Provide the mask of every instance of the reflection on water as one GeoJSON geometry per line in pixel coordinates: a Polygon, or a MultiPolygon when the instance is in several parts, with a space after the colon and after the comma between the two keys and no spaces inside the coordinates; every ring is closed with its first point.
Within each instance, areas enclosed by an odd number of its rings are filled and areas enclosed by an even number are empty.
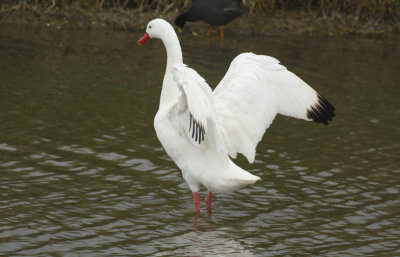
{"type": "Polygon", "coordinates": [[[337,109],[337,116],[331,125],[324,126],[278,116],[259,146],[255,164],[250,165],[240,156],[237,163],[263,180],[229,195],[216,195],[211,218],[204,209],[198,220],[194,219],[192,196],[180,173],[160,146],[153,129],[153,118],[157,109],[165,61],[165,52],[160,42],[154,41],[140,48],[134,44],[141,34],[106,31],[61,31],[20,27],[3,27],[0,32],[0,110],[0,253],[12,256],[129,256],[246,256],[313,255],[334,256],[357,255],[392,256],[400,254],[399,175],[400,135],[399,42],[346,38],[294,37],[247,38],[225,38],[225,48],[220,49],[218,40],[208,43],[197,38],[184,37],[183,42],[184,60],[206,78],[211,85],[216,85],[226,70],[232,58],[240,52],[251,51],[275,56],[332,102],[337,109]]]}

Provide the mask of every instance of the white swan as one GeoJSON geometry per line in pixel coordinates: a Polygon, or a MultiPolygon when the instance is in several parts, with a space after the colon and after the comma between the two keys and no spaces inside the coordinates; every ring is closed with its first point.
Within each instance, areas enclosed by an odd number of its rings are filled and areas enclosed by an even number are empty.
{"type": "Polygon", "coordinates": [[[260,179],[234,164],[229,157],[235,158],[237,153],[241,153],[252,163],[255,157],[255,148],[276,115],[281,114],[310,121],[322,122],[327,125],[334,115],[334,107],[301,79],[281,65],[278,60],[272,57],[250,53],[244,53],[237,56],[232,62],[226,74],[213,92],[209,86],[197,72],[183,64],[181,48],[178,38],[172,26],[164,20],[156,19],[149,22],[145,34],[137,43],[141,44],[147,42],[151,38],[157,38],[163,40],[167,53],[167,64],[161,94],[159,109],[155,117],[154,124],[157,135],[165,150],[181,170],[183,176],[193,193],[195,208],[198,214],[200,210],[200,199],[199,192],[200,186],[206,187],[209,193],[206,199],[206,207],[211,210],[212,193],[218,193],[229,192],[255,182],[260,179]]]}

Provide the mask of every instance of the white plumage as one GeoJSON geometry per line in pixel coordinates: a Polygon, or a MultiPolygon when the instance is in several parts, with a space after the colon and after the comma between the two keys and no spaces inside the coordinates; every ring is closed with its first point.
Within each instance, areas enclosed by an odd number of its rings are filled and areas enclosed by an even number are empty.
{"type": "Polygon", "coordinates": [[[202,185],[210,191],[207,207],[211,206],[211,192],[229,192],[255,182],[260,178],[251,174],[234,164],[229,157],[235,158],[238,153],[244,154],[250,163],[254,161],[257,144],[261,141],[263,135],[277,114],[281,114],[305,120],[312,120],[326,124],[334,117],[334,107],[317,93],[301,79],[281,65],[278,60],[272,57],[250,53],[244,53],[237,56],[232,62],[226,74],[213,92],[206,82],[197,72],[183,64],[181,48],[175,32],[169,23],[161,19],[156,19],[148,23],[145,36],[137,43],[142,44],[151,38],[158,38],[163,41],[167,51],[167,65],[163,83],[159,109],[155,118],[154,124],[157,135],[165,150],[181,170],[185,180],[194,194],[196,211],[200,210],[198,191],[202,185]]]}

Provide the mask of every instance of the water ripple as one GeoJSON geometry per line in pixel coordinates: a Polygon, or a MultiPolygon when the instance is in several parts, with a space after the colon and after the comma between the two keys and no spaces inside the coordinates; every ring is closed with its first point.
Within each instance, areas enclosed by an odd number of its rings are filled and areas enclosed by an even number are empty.
{"type": "MultiPolygon", "coordinates": [[[[240,155],[235,163],[261,177],[261,181],[230,194],[216,194],[211,214],[205,208],[206,190],[201,191],[201,215],[195,218],[192,195],[180,172],[158,142],[152,126],[157,107],[164,68],[159,65],[159,57],[165,54],[158,44],[151,44],[139,50],[130,44],[139,36],[132,33],[103,31],[21,30],[18,26],[11,29],[2,38],[2,61],[0,94],[4,96],[1,102],[0,145],[0,255],[11,256],[296,256],[398,256],[400,247],[399,150],[398,135],[400,127],[392,111],[400,108],[398,98],[398,48],[387,42],[350,39],[319,39],[318,44],[307,38],[247,38],[245,46],[276,56],[331,99],[338,108],[338,114],[331,126],[323,126],[278,116],[257,148],[256,161],[251,165],[240,155]],[[372,67],[381,67],[379,72],[366,72],[372,67]],[[354,76],[347,76],[350,69],[354,76]]],[[[237,52],[250,51],[239,41],[231,40],[229,49],[214,48],[218,42],[202,43],[197,39],[185,38],[184,51],[188,53],[186,60],[214,83],[228,68],[230,58],[237,52]]]]}

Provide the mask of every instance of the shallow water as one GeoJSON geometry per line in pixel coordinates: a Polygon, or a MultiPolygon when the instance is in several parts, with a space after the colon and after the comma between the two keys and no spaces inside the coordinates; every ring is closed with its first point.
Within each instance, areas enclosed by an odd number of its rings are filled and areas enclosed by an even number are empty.
{"type": "Polygon", "coordinates": [[[182,42],[185,62],[197,70],[214,87],[227,69],[232,58],[239,53],[247,51],[274,56],[334,104],[337,116],[329,126],[278,116],[257,148],[256,162],[251,165],[242,156],[235,162],[263,180],[229,195],[216,195],[211,216],[203,209],[200,217],[195,220],[191,193],[179,171],[163,150],[155,135],[152,122],[157,109],[165,63],[165,52],[161,42],[154,40],[138,48],[135,41],[143,34],[126,32],[38,29],[23,27],[1,27],[0,33],[0,256],[267,256],[285,255],[354,256],[400,256],[400,100],[400,41],[347,38],[313,37],[227,37],[222,48],[216,38],[210,42],[203,38],[183,37],[182,42]]]}

